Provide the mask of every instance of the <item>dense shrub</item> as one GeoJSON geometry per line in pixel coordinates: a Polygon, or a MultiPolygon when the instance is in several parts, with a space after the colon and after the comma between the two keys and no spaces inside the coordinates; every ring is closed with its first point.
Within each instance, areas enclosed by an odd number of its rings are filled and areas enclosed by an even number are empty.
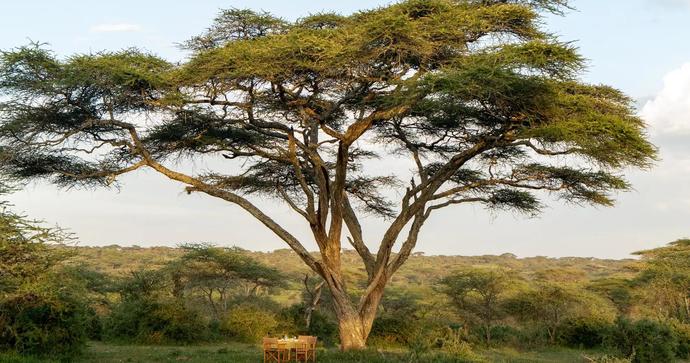
{"type": "Polygon", "coordinates": [[[408,346],[416,337],[416,331],[418,322],[409,317],[401,316],[381,316],[376,319],[373,324],[370,336],[371,340],[380,346],[408,346]]]}
{"type": "Polygon", "coordinates": [[[79,353],[86,343],[86,315],[81,303],[67,296],[54,296],[37,293],[20,292],[0,301],[0,350],[13,350],[21,354],[36,355],[71,356],[79,353]]]}
{"type": "Polygon", "coordinates": [[[404,290],[390,290],[383,299],[379,316],[374,320],[369,340],[372,345],[383,347],[405,347],[417,353],[421,353],[439,344],[442,340],[450,318],[437,309],[433,310],[422,304],[423,297],[416,293],[404,290]]]}
{"type": "MultiPolygon", "coordinates": [[[[496,325],[491,328],[490,332],[493,344],[517,346],[526,340],[525,333],[522,331],[512,326],[506,325],[496,325]]],[[[483,334],[483,331],[478,333],[483,334]]]]}
{"type": "Polygon", "coordinates": [[[690,359],[690,324],[685,324],[675,321],[671,324],[673,331],[674,335],[677,341],[676,352],[676,357],[683,359],[690,359]]]}
{"type": "Polygon", "coordinates": [[[372,329],[369,339],[369,343],[374,346],[392,348],[405,347],[416,353],[425,353],[433,348],[443,346],[445,342],[445,332],[448,327],[446,322],[426,316],[417,316],[413,315],[407,316],[385,314],[375,320],[372,329]]]}
{"type": "Polygon", "coordinates": [[[164,322],[161,329],[161,333],[166,341],[179,342],[187,343],[208,340],[208,326],[200,314],[195,310],[189,309],[179,302],[168,303],[160,304],[159,308],[153,313],[155,314],[153,318],[159,322],[164,322]]]}
{"type": "Polygon", "coordinates": [[[316,336],[320,342],[327,346],[331,346],[335,345],[338,339],[338,327],[334,318],[318,310],[314,310],[311,316],[310,325],[307,329],[305,321],[305,308],[304,304],[296,304],[289,307],[282,309],[280,313],[280,320],[279,325],[276,329],[279,334],[283,333],[295,335],[298,334],[316,336]]]}
{"type": "Polygon", "coordinates": [[[336,322],[325,314],[317,311],[312,312],[310,327],[306,330],[306,334],[318,337],[326,346],[331,346],[335,345],[338,339],[338,326],[336,322]]]}
{"type": "Polygon", "coordinates": [[[103,327],[101,318],[95,310],[91,307],[85,307],[85,318],[86,334],[88,339],[98,341],[102,340],[103,336],[103,327]]]}
{"type": "MultiPolygon", "coordinates": [[[[540,324],[511,325],[501,324],[491,328],[492,345],[498,347],[508,347],[520,350],[526,350],[539,349],[551,344],[547,333],[540,324]]],[[[483,338],[484,330],[475,327],[469,331],[468,341],[474,345],[485,344],[483,338]]]]}
{"type": "Polygon", "coordinates": [[[632,362],[643,363],[654,363],[673,362],[677,345],[677,341],[670,327],[662,323],[644,319],[645,320],[632,321],[625,319],[619,319],[611,333],[607,338],[608,344],[617,349],[626,357],[632,357],[632,362]]]}
{"type": "Polygon", "coordinates": [[[576,348],[594,348],[602,346],[607,336],[610,334],[612,327],[610,323],[604,320],[590,317],[579,317],[566,320],[560,327],[560,335],[559,339],[564,345],[576,348]]]}
{"type": "Polygon", "coordinates": [[[210,336],[208,325],[197,311],[187,308],[184,303],[176,300],[162,301],[151,299],[124,300],[115,306],[105,321],[105,334],[108,338],[123,341],[151,344],[174,343],[189,343],[207,340],[210,336]]]}
{"type": "Polygon", "coordinates": [[[256,343],[260,341],[262,337],[269,335],[271,333],[275,334],[275,330],[279,324],[276,314],[272,312],[250,304],[243,304],[234,307],[230,310],[221,325],[221,329],[233,338],[241,342],[256,343]]]}
{"type": "MultiPolygon", "coordinates": [[[[62,230],[42,227],[40,222],[29,220],[10,211],[8,202],[0,200],[0,351],[5,351],[9,356],[18,354],[67,358],[80,352],[86,341],[85,289],[64,273],[63,263],[72,256],[69,249],[64,244],[71,241],[70,236],[62,230]]],[[[0,197],[10,190],[4,182],[0,182],[0,197]]]]}

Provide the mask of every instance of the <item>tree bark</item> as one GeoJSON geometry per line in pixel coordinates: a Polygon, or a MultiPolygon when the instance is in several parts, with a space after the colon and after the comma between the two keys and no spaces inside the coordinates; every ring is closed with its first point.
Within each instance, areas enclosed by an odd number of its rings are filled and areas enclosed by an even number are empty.
{"type": "Polygon", "coordinates": [[[352,302],[345,290],[339,289],[335,286],[329,285],[333,299],[334,308],[338,322],[340,341],[340,347],[342,351],[364,349],[366,346],[366,342],[371,331],[378,307],[382,296],[385,283],[381,282],[367,294],[364,295],[358,305],[352,302]]]}
{"type": "Polygon", "coordinates": [[[364,323],[360,317],[356,314],[340,314],[338,317],[338,321],[340,341],[340,349],[344,351],[353,350],[360,350],[365,348],[369,332],[365,330],[364,323]]]}

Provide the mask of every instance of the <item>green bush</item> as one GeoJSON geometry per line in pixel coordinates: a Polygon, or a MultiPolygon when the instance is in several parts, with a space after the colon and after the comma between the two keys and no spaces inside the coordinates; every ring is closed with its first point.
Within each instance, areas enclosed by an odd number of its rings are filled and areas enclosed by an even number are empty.
{"type": "Polygon", "coordinates": [[[95,310],[91,307],[87,307],[85,310],[86,328],[86,333],[89,340],[100,341],[103,337],[103,327],[101,318],[95,310]]]}
{"type": "Polygon", "coordinates": [[[161,304],[158,309],[154,312],[155,316],[152,318],[159,322],[163,322],[160,331],[166,341],[174,342],[189,343],[207,340],[209,336],[208,325],[204,323],[205,319],[195,310],[187,308],[181,303],[177,302],[161,304]]]}
{"type": "MultiPolygon", "coordinates": [[[[544,348],[550,344],[548,335],[541,325],[535,324],[516,325],[514,326],[502,324],[494,326],[491,330],[492,340],[492,344],[496,346],[503,346],[513,348],[520,350],[531,350],[544,348]]],[[[469,338],[469,342],[475,344],[485,344],[485,340],[482,339],[483,335],[483,331],[475,328],[470,330],[469,338]]]]}
{"type": "Polygon", "coordinates": [[[54,356],[72,356],[78,354],[86,344],[86,315],[80,302],[72,299],[68,296],[48,296],[36,293],[20,292],[0,301],[0,350],[6,350],[15,351],[23,355],[54,356]]]}
{"type": "Polygon", "coordinates": [[[677,345],[676,337],[669,326],[661,323],[645,319],[636,321],[632,321],[625,319],[619,319],[611,333],[607,338],[607,342],[610,346],[619,350],[624,357],[632,357],[632,361],[638,363],[654,363],[673,362],[677,345]]]}
{"type": "Polygon", "coordinates": [[[271,333],[275,334],[275,330],[279,324],[276,314],[270,311],[248,304],[241,304],[231,309],[221,324],[221,329],[234,339],[241,342],[252,343],[256,343],[260,341],[262,337],[269,335],[271,333]]]}
{"type": "Polygon", "coordinates": [[[690,359],[690,324],[686,324],[674,321],[671,325],[674,335],[677,341],[676,352],[676,357],[683,359],[690,359]]]}
{"type": "Polygon", "coordinates": [[[322,343],[327,346],[334,346],[338,339],[338,327],[337,323],[324,314],[318,311],[314,311],[312,314],[310,326],[306,331],[307,335],[317,336],[322,343]]]}
{"type": "Polygon", "coordinates": [[[416,330],[417,322],[412,320],[410,317],[398,316],[381,316],[374,321],[370,335],[370,340],[380,346],[388,347],[395,346],[408,346],[410,342],[416,338],[416,330]]]}
{"type": "Polygon", "coordinates": [[[403,347],[408,348],[413,354],[425,354],[433,348],[443,346],[445,331],[447,327],[446,323],[429,317],[422,317],[414,315],[406,316],[398,314],[385,314],[375,320],[372,329],[369,339],[370,344],[374,346],[388,348],[396,348],[403,347]]]}
{"type": "Polygon", "coordinates": [[[604,343],[606,337],[610,335],[612,327],[610,323],[602,319],[583,317],[579,317],[567,320],[559,327],[560,333],[559,340],[564,345],[576,348],[592,348],[601,347],[604,343]]]}
{"type": "Polygon", "coordinates": [[[19,354],[13,351],[11,352],[0,352],[0,362],[5,363],[56,363],[61,361],[66,361],[66,359],[50,360],[46,359],[45,357],[29,356],[19,354]]]}
{"type": "Polygon", "coordinates": [[[312,314],[309,328],[307,328],[304,318],[305,316],[305,308],[304,304],[296,304],[289,307],[282,309],[280,313],[280,321],[279,325],[276,329],[279,334],[285,333],[294,335],[298,334],[303,335],[309,335],[318,337],[319,341],[326,346],[334,346],[338,339],[338,327],[336,322],[326,314],[318,310],[313,311],[312,314]]]}
{"type": "Polygon", "coordinates": [[[526,339],[522,331],[512,326],[506,325],[497,325],[492,327],[490,331],[492,342],[493,343],[501,345],[509,345],[514,346],[518,345],[526,339]]]}
{"type": "Polygon", "coordinates": [[[166,301],[160,301],[153,299],[138,299],[134,300],[126,300],[116,305],[109,316],[105,319],[104,329],[106,337],[110,339],[129,342],[151,344],[176,343],[190,343],[208,340],[210,334],[208,325],[197,311],[187,308],[184,303],[176,300],[166,301]]]}

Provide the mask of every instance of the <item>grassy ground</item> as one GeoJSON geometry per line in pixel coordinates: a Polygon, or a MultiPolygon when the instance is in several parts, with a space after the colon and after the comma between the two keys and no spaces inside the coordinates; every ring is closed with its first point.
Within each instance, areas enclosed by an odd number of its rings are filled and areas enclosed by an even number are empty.
{"type": "MultiPolygon", "coordinates": [[[[98,343],[90,343],[84,355],[72,362],[79,363],[118,363],[125,362],[140,363],[147,362],[228,363],[261,362],[261,353],[259,347],[234,343],[213,345],[177,346],[147,346],[113,345],[98,343]]],[[[318,362],[361,363],[426,362],[433,363],[476,362],[518,363],[539,362],[586,362],[582,354],[593,355],[601,355],[597,353],[563,349],[555,349],[530,352],[520,352],[503,349],[478,351],[477,356],[481,358],[477,360],[464,359],[458,356],[436,353],[426,354],[416,359],[408,352],[397,352],[393,351],[381,352],[373,350],[361,352],[352,352],[344,353],[331,349],[320,349],[317,354],[318,362]]],[[[52,362],[49,360],[29,359],[0,355],[0,363],[25,363],[52,362]]]]}

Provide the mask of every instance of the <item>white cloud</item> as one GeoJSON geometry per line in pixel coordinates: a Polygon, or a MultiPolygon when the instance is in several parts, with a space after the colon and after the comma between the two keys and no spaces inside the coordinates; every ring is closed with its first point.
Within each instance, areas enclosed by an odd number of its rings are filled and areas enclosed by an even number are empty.
{"type": "Polygon", "coordinates": [[[136,32],[142,30],[141,26],[137,24],[125,23],[112,23],[108,24],[99,24],[91,27],[90,30],[92,32],[136,32]]]}
{"type": "Polygon", "coordinates": [[[690,63],[686,63],[678,69],[672,71],[664,77],[664,84],[662,90],[651,100],[647,101],[641,112],[641,116],[649,123],[652,134],[656,135],[673,134],[690,134],[690,63]]]}

